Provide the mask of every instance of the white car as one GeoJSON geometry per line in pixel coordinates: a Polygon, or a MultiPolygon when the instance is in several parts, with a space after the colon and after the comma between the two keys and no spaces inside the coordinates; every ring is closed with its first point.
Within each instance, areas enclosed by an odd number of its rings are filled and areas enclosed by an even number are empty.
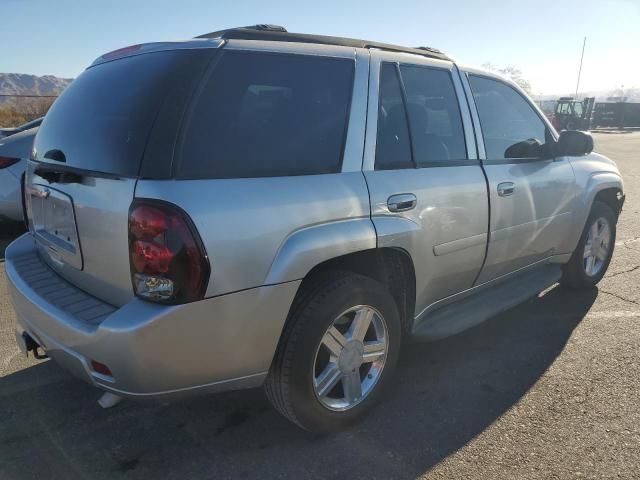
{"type": "Polygon", "coordinates": [[[39,127],[45,117],[40,117],[25,123],[17,127],[7,128],[0,128],[0,139],[8,137],[33,128],[39,127]]]}
{"type": "Polygon", "coordinates": [[[8,220],[24,221],[24,213],[22,197],[22,187],[27,160],[30,155],[36,133],[39,127],[35,127],[7,137],[0,140],[0,220],[8,220]]]}

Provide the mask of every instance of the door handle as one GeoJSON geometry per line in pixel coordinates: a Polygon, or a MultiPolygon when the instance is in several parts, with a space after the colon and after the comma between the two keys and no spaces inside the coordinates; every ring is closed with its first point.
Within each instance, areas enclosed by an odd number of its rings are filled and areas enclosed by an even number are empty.
{"type": "Polygon", "coordinates": [[[497,187],[498,195],[503,197],[505,196],[509,196],[513,194],[515,189],[515,184],[512,182],[503,182],[497,185],[497,187]]]}
{"type": "Polygon", "coordinates": [[[411,210],[416,207],[417,203],[417,199],[415,195],[410,193],[406,194],[398,194],[390,196],[387,201],[387,205],[390,212],[402,212],[411,210]]]}

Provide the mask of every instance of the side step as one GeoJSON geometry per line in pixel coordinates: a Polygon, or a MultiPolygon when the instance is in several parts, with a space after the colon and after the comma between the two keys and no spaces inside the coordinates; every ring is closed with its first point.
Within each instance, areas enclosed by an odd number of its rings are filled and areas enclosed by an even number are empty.
{"type": "Polygon", "coordinates": [[[427,313],[421,318],[416,320],[412,335],[415,340],[430,341],[441,339],[458,333],[477,325],[501,312],[509,309],[536,295],[559,280],[561,276],[561,265],[551,264],[531,270],[521,274],[510,276],[498,284],[481,289],[476,293],[427,313]]]}

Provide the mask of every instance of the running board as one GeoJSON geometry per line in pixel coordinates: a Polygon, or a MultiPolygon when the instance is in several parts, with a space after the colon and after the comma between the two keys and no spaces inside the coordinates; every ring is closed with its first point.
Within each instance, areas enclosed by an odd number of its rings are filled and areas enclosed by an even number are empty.
{"type": "Polygon", "coordinates": [[[498,284],[480,290],[458,301],[442,306],[435,310],[427,312],[422,318],[416,320],[412,333],[414,339],[422,341],[431,341],[441,339],[458,333],[477,325],[490,318],[523,302],[556,283],[561,277],[561,266],[557,264],[549,264],[521,274],[510,276],[498,284]]]}

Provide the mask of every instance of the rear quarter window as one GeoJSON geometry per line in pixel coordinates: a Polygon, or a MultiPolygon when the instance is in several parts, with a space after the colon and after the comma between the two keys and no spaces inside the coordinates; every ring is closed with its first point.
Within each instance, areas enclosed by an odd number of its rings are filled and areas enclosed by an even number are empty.
{"type": "Polygon", "coordinates": [[[340,171],[353,81],[354,60],[315,56],[239,51],[224,51],[196,99],[192,112],[184,129],[178,161],[177,178],[239,178],[285,176],[334,173],[340,171]]]}

